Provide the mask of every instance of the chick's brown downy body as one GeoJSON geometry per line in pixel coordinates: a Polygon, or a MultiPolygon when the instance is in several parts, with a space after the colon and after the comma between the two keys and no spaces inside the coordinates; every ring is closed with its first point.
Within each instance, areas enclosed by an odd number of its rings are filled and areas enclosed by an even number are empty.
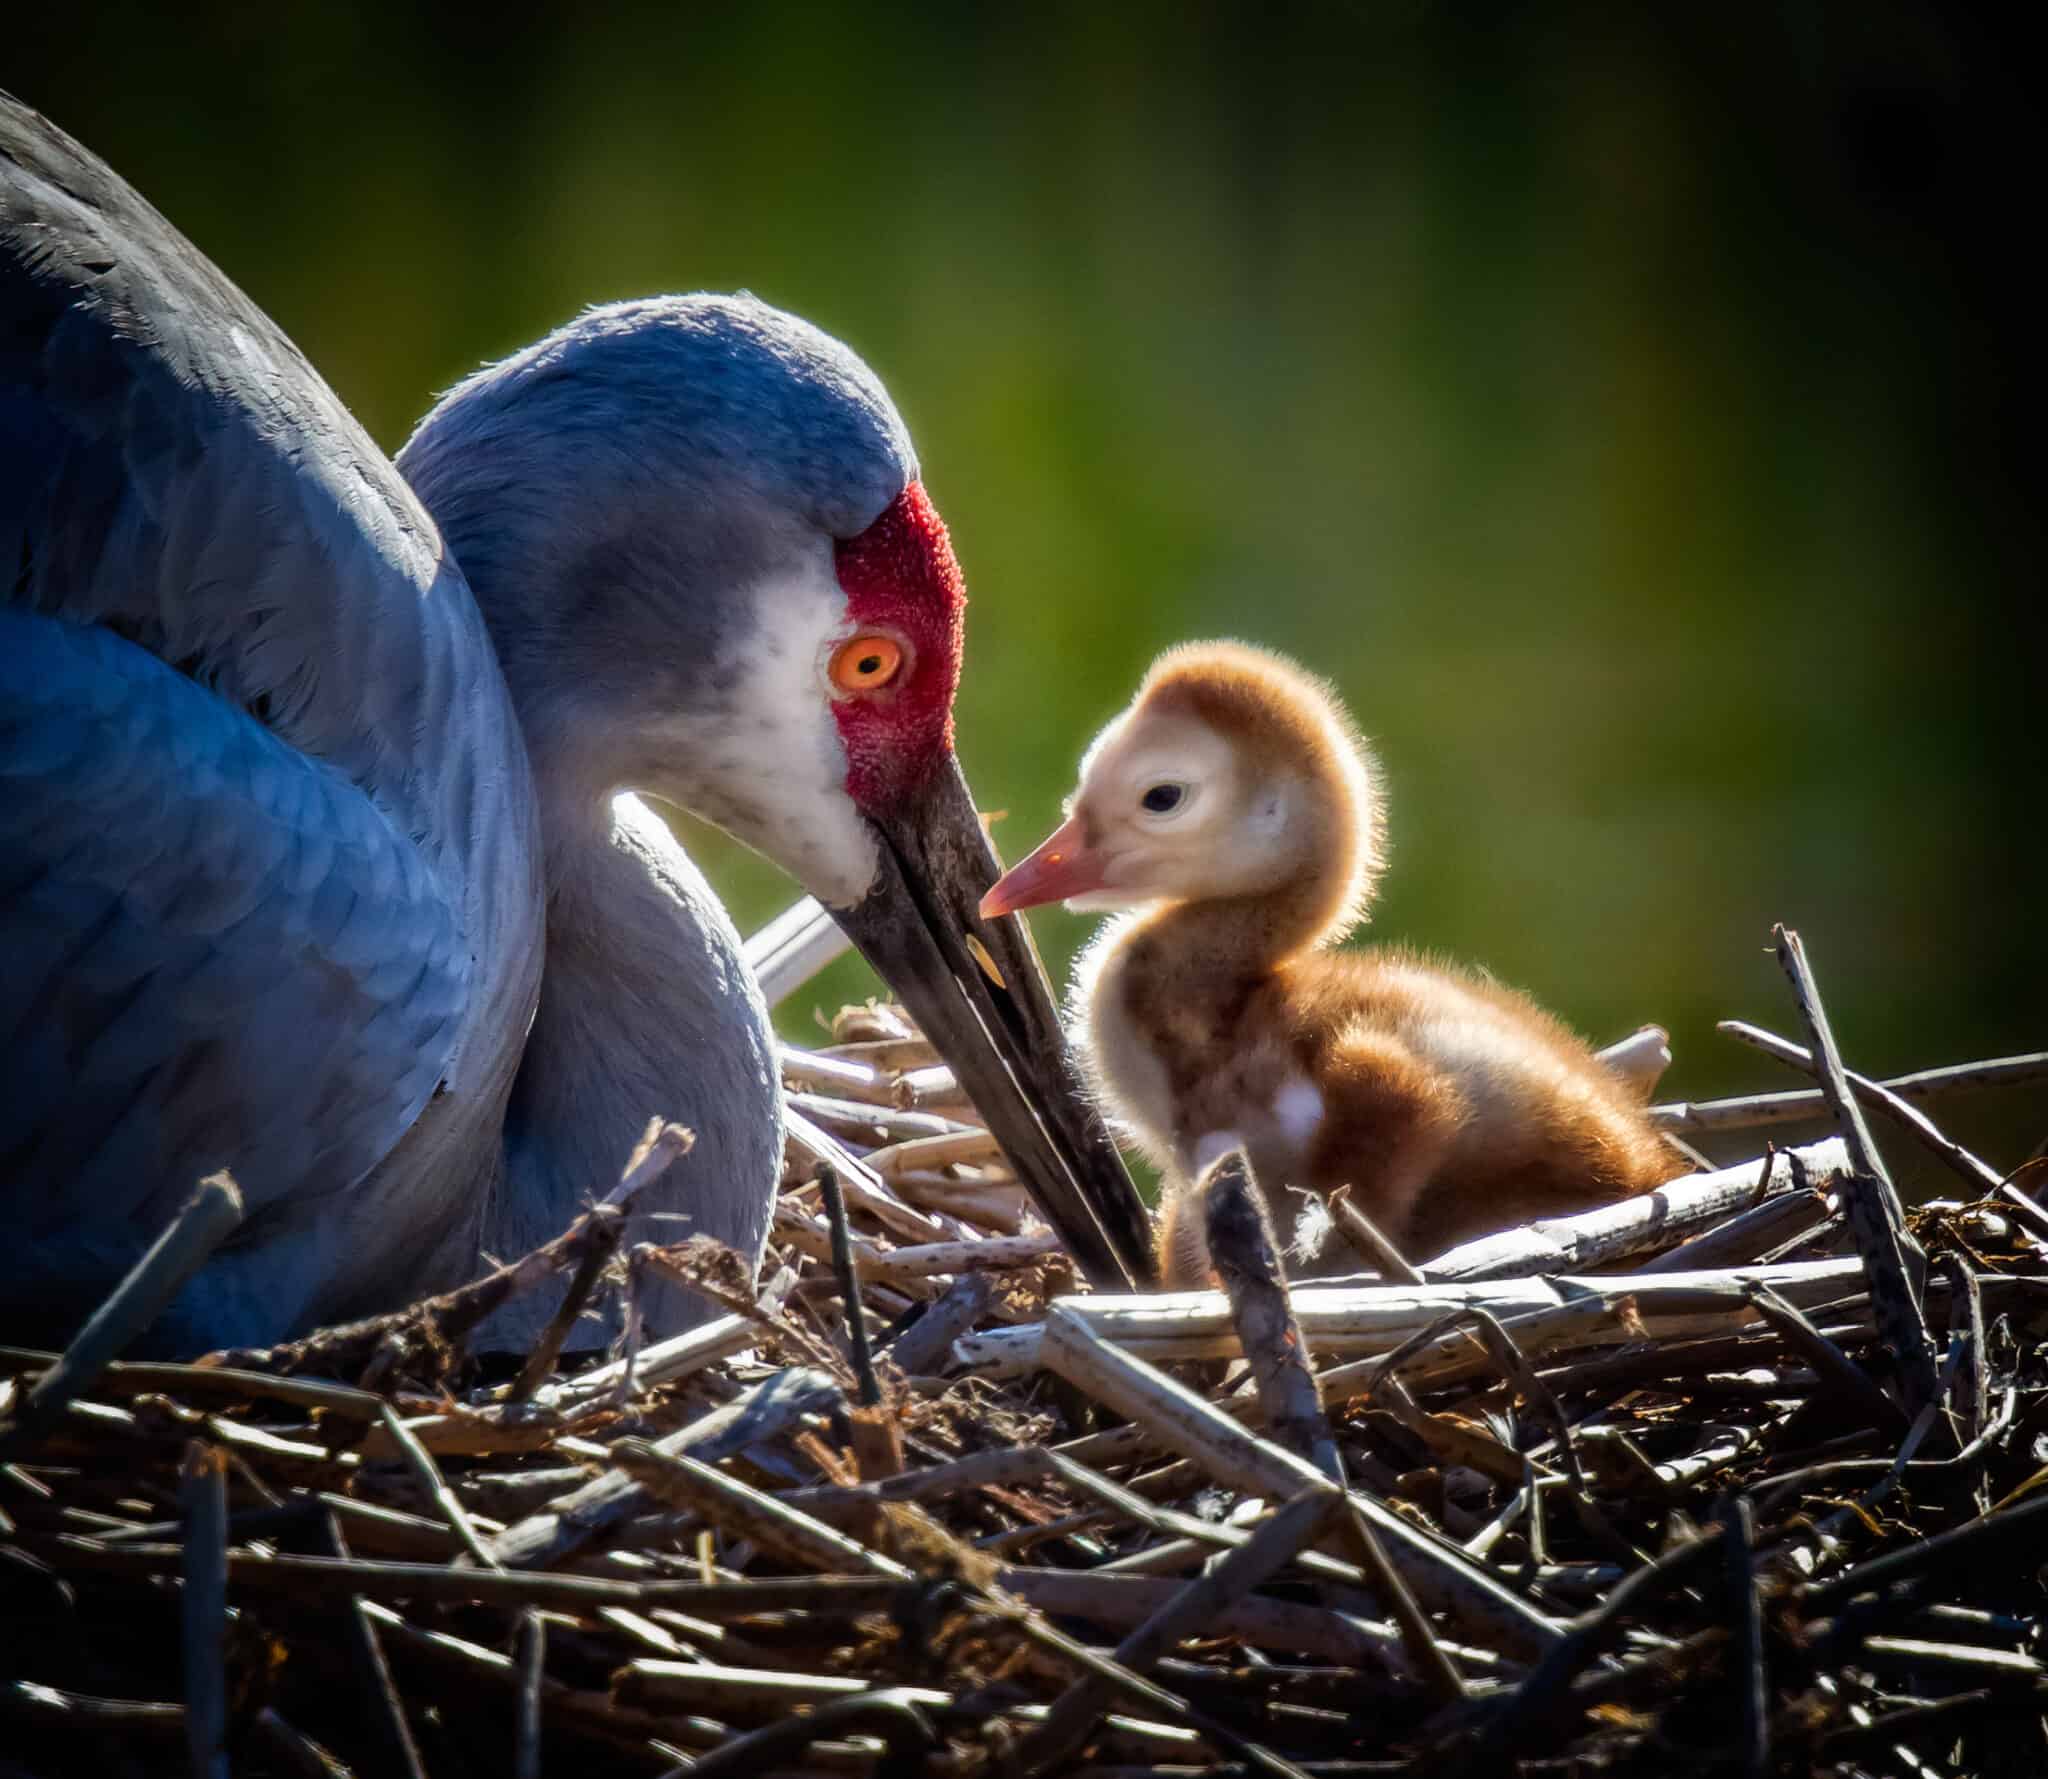
{"type": "MultiPolygon", "coordinates": [[[[1642,1114],[1640,1084],[1611,1071],[1570,1031],[1518,992],[1404,949],[1332,950],[1363,918],[1385,848],[1377,768],[1332,694],[1289,661],[1236,644],[1195,644],[1170,651],[1153,666],[1133,703],[1090,747],[1067,822],[989,894],[991,909],[1066,899],[1074,907],[1132,909],[1106,927],[1081,963],[1075,1000],[1096,1099],[1165,1173],[1161,1258],[1169,1284],[1201,1284],[1209,1267],[1191,1181],[1218,1155],[1243,1148],[1284,1236],[1296,1226],[1305,1197],[1342,1188],[1406,1252],[1417,1259],[1492,1230],[1645,1190],[1685,1170],[1642,1114]]],[[[1308,1271],[1357,1263],[1341,1248],[1310,1258],[1308,1271]]]]}

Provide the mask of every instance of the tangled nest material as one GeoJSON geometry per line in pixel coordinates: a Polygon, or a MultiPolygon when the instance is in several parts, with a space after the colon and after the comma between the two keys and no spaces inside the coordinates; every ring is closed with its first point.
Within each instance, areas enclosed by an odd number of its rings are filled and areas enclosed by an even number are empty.
{"type": "MultiPolygon", "coordinates": [[[[1782,937],[1810,1043],[1778,1048],[1820,1079],[1816,1092],[1658,1110],[1667,1129],[1698,1132],[1831,1112],[1839,1135],[1677,1181],[1649,1198],[1486,1239],[1417,1266],[1383,1253],[1379,1277],[1287,1290],[1242,1165],[1225,1162],[1206,1201],[1223,1290],[1132,1299],[1087,1294],[937,1058],[893,1008],[847,1009],[824,1050],[785,1052],[792,1113],[784,1186],[763,1279],[706,1242],[618,1253],[623,1206],[688,1144],[658,1127],[616,1190],[548,1247],[449,1297],[279,1348],[185,1364],[108,1363],[89,1329],[69,1356],[0,1352],[0,1774],[141,1773],[1026,1775],[1637,1773],[2038,1774],[2048,1769],[2042,1622],[2048,1519],[2048,1233],[2027,1173],[2002,1179],[1907,1105],[1957,1081],[2042,1079],[2046,1057],[1873,1085],[1842,1070],[1795,936],[1782,937]],[[690,1283],[724,1313],[603,1362],[559,1358],[577,1312],[654,1274],[690,1283]],[[1903,1213],[1859,1107],[1877,1109],[1970,1184],[1957,1200],[1903,1213]],[[525,1363],[476,1361],[467,1337],[507,1295],[561,1291],[563,1312],[525,1363]]],[[[233,1216],[224,1182],[187,1212],[188,1266],[233,1216]]]]}

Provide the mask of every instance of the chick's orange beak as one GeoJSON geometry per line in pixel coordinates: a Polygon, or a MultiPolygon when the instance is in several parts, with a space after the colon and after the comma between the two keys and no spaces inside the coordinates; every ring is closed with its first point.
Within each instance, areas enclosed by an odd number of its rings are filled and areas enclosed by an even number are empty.
{"type": "Polygon", "coordinates": [[[1025,858],[1009,869],[982,897],[978,912],[987,920],[1027,908],[1062,901],[1104,888],[1107,860],[1088,846],[1078,818],[1070,818],[1025,858]]]}

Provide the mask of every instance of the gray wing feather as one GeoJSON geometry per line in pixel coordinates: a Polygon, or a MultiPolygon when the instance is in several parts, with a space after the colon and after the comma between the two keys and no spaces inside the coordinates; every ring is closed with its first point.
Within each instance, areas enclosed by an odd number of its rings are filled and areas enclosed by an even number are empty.
{"type": "Polygon", "coordinates": [[[447,1077],[471,973],[454,914],[409,837],[339,772],[309,760],[148,653],[106,631],[0,608],[0,1043],[12,1080],[0,1107],[0,1216],[48,1271],[75,1271],[100,1252],[115,1266],[155,1235],[200,1174],[231,1165],[250,1206],[249,1233],[357,1183],[390,1151],[447,1077]]]}
{"type": "Polygon", "coordinates": [[[504,1101],[538,990],[541,863],[530,771],[503,678],[469,589],[418,500],[277,327],[111,170],[35,114],[0,95],[0,879],[0,1058],[13,1073],[0,1114],[0,1195],[44,1235],[34,1252],[0,1252],[0,1300],[43,1288],[89,1303],[98,1270],[123,1265],[205,1167],[231,1162],[254,1206],[244,1245],[299,1231],[285,1297],[265,1305],[256,1286],[221,1288],[239,1307],[210,1322],[200,1287],[184,1324],[193,1344],[374,1295],[444,1232],[496,1148],[504,1101]],[[370,1176],[343,1217],[315,1209],[370,1176]]]}

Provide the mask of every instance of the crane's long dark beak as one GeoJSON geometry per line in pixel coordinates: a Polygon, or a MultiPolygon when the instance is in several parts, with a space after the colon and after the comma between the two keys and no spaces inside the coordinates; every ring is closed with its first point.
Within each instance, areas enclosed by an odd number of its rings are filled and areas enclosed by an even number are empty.
{"type": "Polygon", "coordinates": [[[1002,872],[957,762],[950,757],[918,790],[873,823],[883,838],[881,873],[863,902],[834,915],[947,1060],[1042,1212],[1092,1283],[1100,1289],[1127,1290],[1156,1278],[1146,1209],[1101,1121],[1084,1102],[1060,1027],[1046,974],[1027,930],[1015,915],[983,921],[977,905],[1002,872]],[[995,982],[967,948],[970,933],[982,944],[1002,981],[995,982]]]}

